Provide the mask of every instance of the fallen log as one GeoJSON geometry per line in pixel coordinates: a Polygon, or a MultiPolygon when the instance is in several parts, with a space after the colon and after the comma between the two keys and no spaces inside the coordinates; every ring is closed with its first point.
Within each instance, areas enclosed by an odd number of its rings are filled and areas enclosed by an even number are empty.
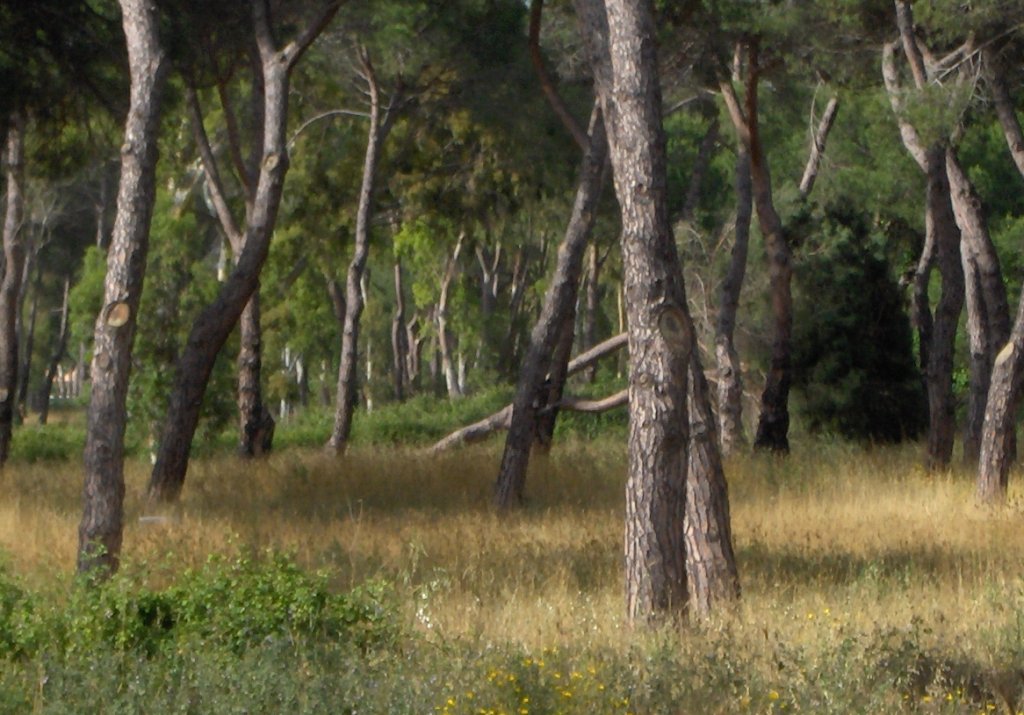
{"type": "MultiPolygon", "coordinates": [[[[508,404],[500,410],[476,422],[452,432],[430,447],[430,453],[437,453],[459,445],[480,441],[495,432],[508,429],[511,422],[512,412],[512,405],[508,404]]],[[[627,342],[627,333],[621,333],[602,342],[578,356],[569,363],[566,376],[580,372],[604,357],[622,348],[627,342]]],[[[597,401],[568,397],[557,403],[559,408],[585,412],[600,412],[625,404],[627,399],[625,390],[597,401]]]]}

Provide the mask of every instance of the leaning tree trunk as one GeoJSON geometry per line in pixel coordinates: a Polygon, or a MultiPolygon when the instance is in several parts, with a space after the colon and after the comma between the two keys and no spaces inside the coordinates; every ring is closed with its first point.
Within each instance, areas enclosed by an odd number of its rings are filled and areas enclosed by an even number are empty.
{"type": "MultiPolygon", "coordinates": [[[[237,386],[236,399],[239,412],[239,438],[237,453],[243,457],[255,457],[270,451],[275,421],[263,403],[262,390],[262,335],[259,302],[259,289],[258,284],[239,318],[240,346],[237,361],[237,386]]],[[[221,179],[221,174],[205,129],[197,88],[191,83],[186,86],[186,100],[210,198],[232,254],[232,260],[237,262],[242,254],[246,237],[236,224],[221,179]]],[[[241,156],[240,139],[231,106],[226,100],[227,94],[222,90],[221,95],[230,148],[239,181],[244,189],[247,208],[251,212],[254,195],[252,177],[256,171],[255,166],[245,166],[241,156]]],[[[227,267],[227,252],[222,242],[218,266],[218,280],[223,280],[227,267]]]]}
{"type": "Polygon", "coordinates": [[[262,156],[252,202],[248,202],[244,243],[237,261],[214,301],[197,316],[177,365],[167,414],[148,488],[149,499],[167,502],[177,500],[184,483],[191,444],[198,422],[202,402],[214,362],[258,284],[259,274],[268,254],[270,241],[279,208],[288,161],[286,137],[289,81],[290,72],[309,46],[338,10],[340,2],[330,2],[317,19],[283,48],[276,48],[269,24],[267,3],[259,0],[253,4],[255,34],[261,75],[258,79],[263,91],[262,132],[262,156]]]}
{"type": "Polygon", "coordinates": [[[541,391],[541,407],[535,423],[535,445],[543,450],[549,450],[553,443],[560,402],[562,401],[567,379],[567,369],[575,341],[575,309],[562,326],[551,355],[549,369],[541,391]]]}
{"type": "Polygon", "coordinates": [[[154,201],[160,92],[166,64],[158,36],[157,5],[151,0],[121,0],[131,79],[130,105],[125,127],[116,215],[109,251],[103,305],[95,326],[91,389],[84,460],[85,474],[83,515],[79,530],[78,571],[108,575],[117,569],[122,542],[124,482],[123,469],[126,398],[133,342],[144,277],[150,223],[154,201]]]}
{"type": "Polygon", "coordinates": [[[588,134],[587,147],[580,172],[573,209],[558,256],[555,272],[545,296],[543,308],[531,335],[530,343],[520,371],[509,430],[495,488],[494,500],[498,509],[507,509],[521,502],[531,448],[536,437],[538,409],[549,402],[545,380],[552,368],[558,369],[561,363],[561,379],[557,383],[564,384],[565,364],[569,363],[566,342],[571,350],[575,308],[584,254],[594,224],[603,181],[603,169],[607,156],[607,143],[603,119],[599,107],[595,105],[588,134]],[[554,354],[560,342],[564,356],[554,354]]]}
{"type": "Polygon", "coordinates": [[[13,112],[9,118],[5,158],[7,187],[6,213],[3,230],[4,271],[0,287],[0,467],[8,458],[17,403],[19,358],[17,320],[25,251],[22,228],[24,209],[24,143],[25,121],[21,112],[13,112]]]}
{"type": "Polygon", "coordinates": [[[260,294],[258,284],[241,314],[239,322],[240,346],[237,362],[238,377],[237,384],[237,399],[239,411],[239,440],[237,452],[241,457],[258,457],[271,451],[275,424],[274,418],[264,403],[261,384],[262,364],[262,342],[260,294]]]}
{"type": "Polygon", "coordinates": [[[369,129],[356,220],[353,256],[346,276],[346,305],[336,397],[334,424],[327,448],[337,453],[344,452],[350,435],[353,415],[357,399],[357,375],[358,343],[361,317],[364,307],[364,298],[361,285],[369,252],[370,224],[372,219],[374,186],[381,147],[385,140],[393,119],[394,97],[390,106],[381,117],[379,86],[368,53],[362,48],[359,57],[363,75],[367,82],[370,101],[369,129]]]}

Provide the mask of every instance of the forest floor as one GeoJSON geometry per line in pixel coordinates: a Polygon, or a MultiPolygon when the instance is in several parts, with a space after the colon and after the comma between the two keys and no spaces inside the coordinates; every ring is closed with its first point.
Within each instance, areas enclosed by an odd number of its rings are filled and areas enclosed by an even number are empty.
{"type": "Polygon", "coordinates": [[[571,440],[534,459],[522,512],[500,518],[488,504],[500,451],[497,443],[430,457],[415,449],[360,447],[338,460],[315,450],[290,449],[255,464],[217,456],[193,464],[180,507],[152,513],[142,499],[148,466],[140,460],[129,465],[123,574],[103,589],[71,589],[82,476],[73,464],[44,462],[12,466],[0,474],[0,540],[8,575],[0,590],[0,644],[9,652],[0,671],[0,712],[277,712],[446,713],[1018,712],[1024,709],[1024,507],[1016,488],[1004,510],[977,508],[969,474],[925,475],[917,446],[864,448],[830,441],[800,441],[789,458],[746,456],[728,462],[733,525],[744,597],[709,621],[635,631],[623,623],[622,545],[625,455],[620,440],[571,440]]]}

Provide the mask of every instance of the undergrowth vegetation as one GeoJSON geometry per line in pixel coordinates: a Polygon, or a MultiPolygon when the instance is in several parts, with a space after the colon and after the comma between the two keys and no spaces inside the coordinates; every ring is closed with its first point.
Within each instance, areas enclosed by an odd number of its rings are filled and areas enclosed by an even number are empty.
{"type": "Polygon", "coordinates": [[[502,519],[488,502],[500,447],[495,443],[428,457],[421,448],[358,446],[339,459],[296,447],[253,464],[222,456],[196,460],[179,507],[153,514],[142,499],[148,468],[143,460],[129,463],[124,565],[119,576],[102,586],[74,582],[72,571],[81,485],[74,462],[21,461],[0,474],[0,546],[6,554],[0,582],[0,712],[40,712],[579,713],[888,712],[967,713],[1024,711],[1024,504],[1015,496],[1006,510],[986,511],[973,506],[971,481],[964,475],[927,476],[913,447],[862,448],[824,440],[797,442],[791,458],[744,457],[728,463],[735,536],[744,594],[741,603],[707,621],[634,632],[623,624],[621,549],[625,456],[620,439],[594,441],[566,438],[531,464],[525,509],[502,519]]]}

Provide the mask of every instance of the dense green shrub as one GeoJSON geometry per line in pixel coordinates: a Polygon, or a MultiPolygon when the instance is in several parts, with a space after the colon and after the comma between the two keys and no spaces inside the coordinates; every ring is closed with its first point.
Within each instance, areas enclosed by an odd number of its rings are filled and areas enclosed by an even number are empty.
{"type": "MultiPolygon", "coordinates": [[[[104,583],[82,583],[73,591],[66,608],[49,616],[50,644],[69,654],[88,653],[100,650],[129,651],[149,656],[184,642],[203,648],[226,649],[235,654],[278,640],[293,644],[300,639],[325,640],[362,650],[391,643],[400,634],[386,585],[371,583],[346,593],[332,593],[326,573],[307,573],[289,556],[272,552],[260,558],[212,556],[202,569],[185,573],[174,585],[155,591],[129,576],[121,576],[104,583]]],[[[5,634],[0,623],[0,639],[5,634]]]]}
{"type": "Polygon", "coordinates": [[[793,348],[794,385],[804,397],[799,409],[812,431],[837,433],[847,438],[894,441],[918,436],[926,423],[927,412],[920,375],[914,361],[910,324],[905,312],[903,297],[883,255],[884,241],[869,228],[863,217],[833,210],[820,219],[818,239],[804,248],[796,276],[798,291],[795,310],[793,348]]]}

